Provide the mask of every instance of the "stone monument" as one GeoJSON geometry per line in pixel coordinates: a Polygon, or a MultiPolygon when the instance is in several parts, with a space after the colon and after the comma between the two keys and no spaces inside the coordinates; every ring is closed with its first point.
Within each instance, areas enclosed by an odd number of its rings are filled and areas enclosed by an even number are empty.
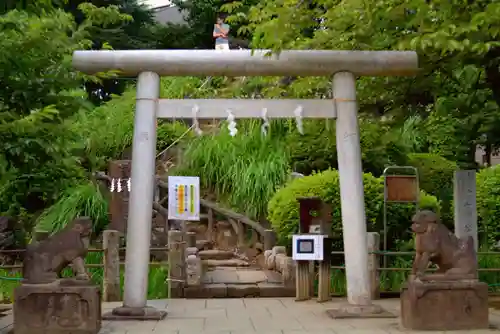
{"type": "Polygon", "coordinates": [[[69,224],[65,229],[42,241],[33,243],[27,247],[23,265],[23,279],[20,286],[15,289],[13,310],[14,320],[14,333],[19,334],[65,334],[69,333],[90,334],[97,334],[101,327],[101,301],[99,287],[92,284],[84,266],[84,259],[87,253],[92,227],[92,221],[86,217],[79,217],[69,224]],[[71,278],[61,278],[61,272],[69,265],[77,275],[71,278]]]}
{"type": "Polygon", "coordinates": [[[415,244],[416,254],[413,265],[412,274],[402,289],[401,296],[401,317],[403,327],[414,330],[437,330],[441,331],[458,330],[484,329],[489,327],[488,311],[488,285],[478,281],[477,266],[477,260],[473,238],[462,239],[458,238],[444,226],[434,212],[425,210],[419,212],[413,217],[411,230],[415,233],[415,244]],[[435,264],[439,269],[434,273],[425,273],[430,263],[435,264]]]}

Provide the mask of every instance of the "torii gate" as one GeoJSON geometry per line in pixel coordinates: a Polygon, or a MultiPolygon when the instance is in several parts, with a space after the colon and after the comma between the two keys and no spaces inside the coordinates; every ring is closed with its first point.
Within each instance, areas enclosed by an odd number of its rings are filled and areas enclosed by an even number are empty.
{"type": "Polygon", "coordinates": [[[368,265],[367,236],[357,103],[355,76],[385,76],[414,75],[418,69],[418,55],[412,51],[357,51],[293,50],[283,51],[278,55],[269,56],[267,50],[233,50],[229,51],[207,50],[163,50],[107,51],[75,51],[73,57],[73,67],[87,74],[116,70],[127,76],[138,76],[133,141],[131,184],[127,238],[124,297],[123,306],[114,309],[112,313],[118,318],[152,319],[156,320],[165,318],[165,313],[147,306],[148,270],[153,198],[155,179],[156,127],[157,118],[193,119],[193,106],[199,106],[197,117],[201,119],[227,118],[229,108],[236,118],[261,118],[260,109],[268,108],[268,118],[285,118],[296,117],[293,110],[302,105],[302,117],[307,118],[336,118],[336,140],[340,178],[340,191],[348,302],[354,306],[371,306],[368,265]],[[271,100],[213,99],[159,99],[160,76],[333,76],[333,99],[324,100],[302,99],[271,100]]]}

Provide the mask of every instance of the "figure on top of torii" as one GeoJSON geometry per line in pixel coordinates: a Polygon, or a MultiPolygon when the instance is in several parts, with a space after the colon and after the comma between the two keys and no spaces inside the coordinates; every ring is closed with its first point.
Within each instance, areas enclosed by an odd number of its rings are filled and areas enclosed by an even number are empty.
{"type": "Polygon", "coordinates": [[[225,24],[224,19],[222,15],[219,15],[217,18],[216,24],[214,24],[213,37],[214,39],[215,37],[215,49],[218,50],[222,50],[226,51],[230,50],[229,45],[228,35],[229,33],[230,27],[226,22],[225,24]]]}

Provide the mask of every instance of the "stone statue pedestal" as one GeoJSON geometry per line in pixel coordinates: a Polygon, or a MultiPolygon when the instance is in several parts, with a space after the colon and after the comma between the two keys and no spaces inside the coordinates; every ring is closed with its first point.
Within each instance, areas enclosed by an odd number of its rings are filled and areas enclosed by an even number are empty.
{"type": "Polygon", "coordinates": [[[400,299],[401,303],[401,316],[402,326],[408,329],[415,330],[437,330],[441,331],[460,330],[487,329],[489,326],[488,288],[487,284],[474,280],[440,281],[422,282],[420,281],[410,280],[403,286],[400,299]]]}
{"type": "Polygon", "coordinates": [[[23,284],[15,289],[13,310],[14,324],[14,334],[66,334],[70,333],[79,334],[97,334],[101,328],[101,300],[99,287],[92,285],[66,285],[58,281],[53,283],[41,284],[23,284]]]}

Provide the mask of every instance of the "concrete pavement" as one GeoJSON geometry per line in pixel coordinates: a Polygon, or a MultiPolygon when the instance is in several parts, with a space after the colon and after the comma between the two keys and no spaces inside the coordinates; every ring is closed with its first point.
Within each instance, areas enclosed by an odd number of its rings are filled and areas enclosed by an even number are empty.
{"type": "MultiPolygon", "coordinates": [[[[293,298],[244,298],[238,299],[173,299],[169,301],[163,300],[150,301],[148,305],[168,310],[168,314],[166,319],[162,321],[144,322],[137,321],[117,322],[103,322],[102,334],[137,334],[150,333],[173,334],[247,334],[251,333],[268,334],[304,334],[308,333],[323,334],[353,334],[357,333],[376,334],[409,333],[399,328],[398,319],[351,319],[333,320],[326,315],[325,309],[334,308],[346,300],[336,299],[330,302],[320,304],[313,300],[304,302],[295,302],[293,298]]],[[[389,311],[399,315],[399,299],[393,299],[376,301],[389,311]]],[[[7,333],[13,320],[10,314],[0,320],[1,333],[7,333]]],[[[490,323],[500,329],[500,310],[491,311],[490,316],[490,323]]],[[[104,303],[102,312],[106,312],[122,303],[104,303]]],[[[498,333],[498,329],[470,331],[466,333],[498,333]]]]}

